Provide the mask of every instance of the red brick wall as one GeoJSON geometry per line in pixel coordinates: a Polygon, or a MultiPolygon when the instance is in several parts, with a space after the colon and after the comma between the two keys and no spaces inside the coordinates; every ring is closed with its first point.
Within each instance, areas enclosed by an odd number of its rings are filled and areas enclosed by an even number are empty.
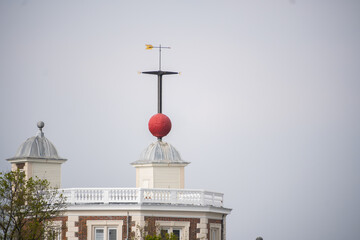
{"type": "MultiPolygon", "coordinates": [[[[195,237],[199,231],[197,228],[197,224],[201,222],[199,218],[188,218],[166,217],[145,217],[145,222],[147,222],[147,230],[150,235],[156,234],[156,221],[179,221],[190,222],[189,237],[190,240],[199,240],[195,237]]],[[[86,220],[123,220],[122,239],[124,240],[126,239],[127,217],[125,216],[79,216],[79,221],[74,224],[79,227],[79,232],[75,235],[81,240],[87,240],[87,231],[86,220]]],[[[53,220],[56,221],[62,221],[62,228],[63,226],[62,235],[62,240],[66,240],[66,233],[67,229],[66,225],[67,217],[60,217],[53,220]]],[[[207,229],[208,227],[208,233],[210,233],[210,223],[215,223],[222,224],[222,220],[209,219],[207,229]]],[[[130,225],[135,225],[131,220],[131,216],[129,218],[130,225]]],[[[131,234],[131,227],[129,230],[129,234],[131,234]]]]}
{"type": "MultiPolygon", "coordinates": [[[[79,216],[79,222],[77,223],[75,223],[79,228],[78,234],[77,235],[79,240],[87,240],[87,230],[86,221],[89,220],[123,220],[122,237],[122,239],[126,239],[127,217],[125,216],[79,216]]],[[[129,222],[131,222],[131,217],[129,217],[129,222]]],[[[132,229],[129,229],[129,235],[131,230],[132,229]]]]}
{"type": "Polygon", "coordinates": [[[197,232],[198,234],[197,223],[200,223],[200,219],[198,218],[183,218],[163,217],[145,217],[145,222],[147,222],[148,226],[147,230],[150,235],[152,235],[156,234],[156,221],[181,221],[190,222],[189,236],[189,240],[197,240],[196,235],[197,232]]]}

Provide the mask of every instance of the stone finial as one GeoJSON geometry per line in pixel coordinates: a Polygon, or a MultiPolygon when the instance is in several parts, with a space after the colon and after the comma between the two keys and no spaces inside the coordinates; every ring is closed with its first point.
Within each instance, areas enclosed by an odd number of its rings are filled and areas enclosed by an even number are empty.
{"type": "Polygon", "coordinates": [[[37,124],[37,128],[38,127],[41,132],[42,130],[42,129],[44,126],[45,125],[43,121],[39,121],[37,124]]]}

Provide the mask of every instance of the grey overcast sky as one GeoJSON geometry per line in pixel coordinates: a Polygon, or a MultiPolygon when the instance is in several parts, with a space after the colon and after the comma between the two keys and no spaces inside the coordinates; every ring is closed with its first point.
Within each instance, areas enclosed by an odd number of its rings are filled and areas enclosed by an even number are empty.
{"type": "Polygon", "coordinates": [[[360,1],[341,0],[253,0],[243,1],[181,0],[127,0],[82,1],[78,0],[0,0],[0,170],[8,170],[10,165],[4,160],[13,156],[20,144],[37,132],[36,121],[45,121],[44,135],[53,142],[61,156],[69,160],[62,167],[62,187],[135,187],[135,170],[129,163],[138,159],[140,152],[156,139],[147,130],[148,119],[156,112],[156,81],[153,76],[139,75],[137,71],[156,70],[158,65],[157,50],[145,50],[145,43],[162,44],[173,48],[163,52],[163,70],[181,71],[182,75],[165,77],[163,112],[171,118],[173,126],[171,133],[164,139],[178,149],[184,160],[192,162],[186,169],[186,188],[218,191],[225,193],[225,206],[234,209],[228,219],[228,240],[253,240],[260,235],[266,240],[333,240],[360,239],[360,231],[360,1]]]}

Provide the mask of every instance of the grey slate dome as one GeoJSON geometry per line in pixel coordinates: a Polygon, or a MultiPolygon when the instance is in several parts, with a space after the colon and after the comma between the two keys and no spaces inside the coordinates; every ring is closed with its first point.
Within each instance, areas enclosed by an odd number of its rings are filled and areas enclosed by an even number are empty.
{"type": "Polygon", "coordinates": [[[189,164],[189,163],[182,160],[180,155],[178,151],[171,145],[169,143],[160,141],[160,140],[150,144],[142,153],[139,160],[132,163],[132,165],[141,164],[155,163],[176,164],[189,164]]]}
{"type": "Polygon", "coordinates": [[[60,160],[64,160],[58,154],[58,153],[54,145],[45,137],[43,132],[42,131],[43,126],[44,128],[44,123],[40,121],[37,124],[39,131],[36,136],[29,138],[23,143],[21,145],[18,149],[15,155],[12,159],[31,158],[49,159],[60,160]]]}

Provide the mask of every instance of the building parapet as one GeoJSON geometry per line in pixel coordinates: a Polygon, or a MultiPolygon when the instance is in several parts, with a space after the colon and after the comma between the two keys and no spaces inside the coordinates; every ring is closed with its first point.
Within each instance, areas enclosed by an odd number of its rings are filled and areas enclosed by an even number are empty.
{"type": "Polygon", "coordinates": [[[168,189],[138,188],[67,188],[58,190],[66,197],[66,203],[71,205],[82,204],[109,204],[130,203],[141,204],[145,203],[164,204],[181,204],[205,206],[223,207],[223,193],[212,192],[203,190],[168,189]]]}

